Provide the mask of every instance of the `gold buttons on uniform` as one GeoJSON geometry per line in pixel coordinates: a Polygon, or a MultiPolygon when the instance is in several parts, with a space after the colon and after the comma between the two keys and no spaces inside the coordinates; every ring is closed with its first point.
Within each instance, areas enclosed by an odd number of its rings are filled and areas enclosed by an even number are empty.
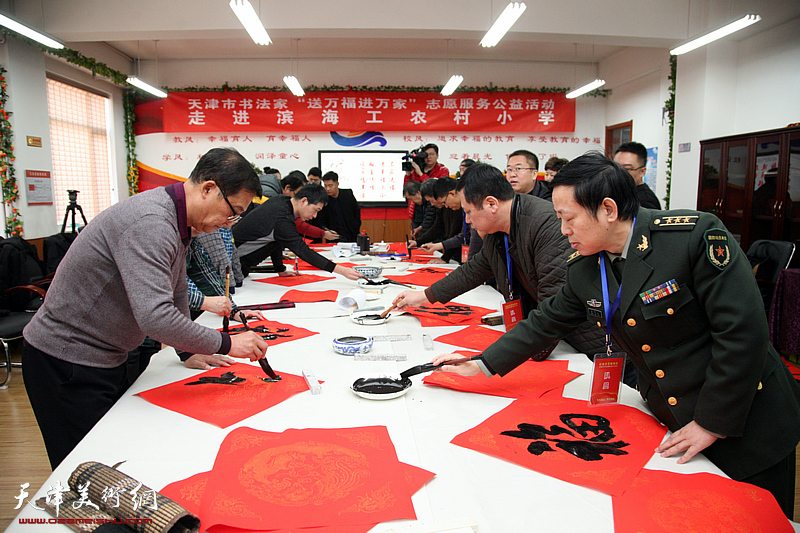
{"type": "Polygon", "coordinates": [[[763,387],[762,382],[759,382],[757,389],[758,390],[762,390],[763,387]]]}
{"type": "Polygon", "coordinates": [[[664,371],[660,369],[658,369],[657,371],[656,369],[655,376],[658,378],[663,378],[665,375],[664,371]]]}
{"type": "Polygon", "coordinates": [[[674,309],[672,308],[668,308],[666,312],[667,312],[668,315],[673,315],[674,313],[674,309]]]}
{"type": "Polygon", "coordinates": [[[627,319],[627,325],[632,327],[636,325],[636,323],[635,319],[631,318],[627,319]]]}
{"type": "Polygon", "coordinates": [[[597,324],[597,326],[602,328],[602,325],[600,321],[598,321],[597,324]]]}
{"type": "Polygon", "coordinates": [[[670,405],[675,406],[678,402],[678,400],[674,397],[669,397],[668,400],[667,400],[670,405]]]}
{"type": "Polygon", "coordinates": [[[650,345],[646,344],[644,346],[643,344],[641,348],[643,352],[649,352],[651,349],[650,345]]]}

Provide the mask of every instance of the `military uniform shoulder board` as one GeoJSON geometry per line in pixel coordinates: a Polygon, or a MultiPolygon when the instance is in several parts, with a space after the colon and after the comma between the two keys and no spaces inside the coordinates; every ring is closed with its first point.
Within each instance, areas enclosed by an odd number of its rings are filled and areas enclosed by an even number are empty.
{"type": "Polygon", "coordinates": [[[569,256],[566,261],[567,263],[568,264],[572,262],[578,258],[581,257],[580,253],[577,251],[576,251],[570,255],[569,256]]]}
{"type": "Polygon", "coordinates": [[[728,238],[728,232],[720,228],[708,229],[704,234],[706,248],[706,256],[712,265],[721,270],[725,269],[731,261],[731,254],[728,238]]]}
{"type": "Polygon", "coordinates": [[[683,216],[675,215],[673,216],[663,216],[655,218],[652,222],[651,228],[656,229],[679,230],[693,229],[697,223],[699,216],[697,215],[687,215],[683,216]]]}

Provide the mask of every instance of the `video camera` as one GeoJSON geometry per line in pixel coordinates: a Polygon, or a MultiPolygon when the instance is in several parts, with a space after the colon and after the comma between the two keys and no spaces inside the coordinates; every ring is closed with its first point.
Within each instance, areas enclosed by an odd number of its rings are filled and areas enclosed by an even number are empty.
{"type": "Polygon", "coordinates": [[[411,161],[415,162],[418,165],[420,169],[424,169],[425,165],[425,161],[428,154],[421,145],[420,147],[409,152],[402,156],[403,161],[402,166],[402,171],[413,171],[413,167],[411,161]]]}

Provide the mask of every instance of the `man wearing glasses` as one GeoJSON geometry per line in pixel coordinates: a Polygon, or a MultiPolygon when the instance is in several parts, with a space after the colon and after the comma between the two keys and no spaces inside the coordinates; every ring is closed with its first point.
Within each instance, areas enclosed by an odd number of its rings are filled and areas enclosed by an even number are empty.
{"type": "Polygon", "coordinates": [[[248,161],[233,149],[214,148],[201,157],[187,181],[139,193],[112,206],[95,217],[79,235],[60,264],[45,301],[24,331],[23,373],[26,389],[45,443],[51,465],[54,469],[112,406],[128,387],[126,361],[128,352],[140,345],[147,335],[178,350],[201,354],[222,354],[255,360],[264,356],[268,345],[253,332],[232,336],[200,325],[189,319],[186,273],[186,252],[193,235],[209,233],[235,221],[261,191],[259,180],[248,161]]]}
{"type": "Polygon", "coordinates": [[[512,186],[516,194],[529,194],[552,202],[552,193],[545,183],[537,180],[538,168],[539,161],[537,156],[528,150],[517,150],[509,155],[507,163],[506,174],[506,179],[512,186]]]}
{"type": "Polygon", "coordinates": [[[628,142],[620,145],[615,152],[613,160],[629,173],[633,178],[636,185],[636,193],[641,207],[660,210],[661,208],[660,202],[654,193],[644,181],[644,176],[646,172],[647,160],[647,151],[643,144],[635,142],[628,142]]]}

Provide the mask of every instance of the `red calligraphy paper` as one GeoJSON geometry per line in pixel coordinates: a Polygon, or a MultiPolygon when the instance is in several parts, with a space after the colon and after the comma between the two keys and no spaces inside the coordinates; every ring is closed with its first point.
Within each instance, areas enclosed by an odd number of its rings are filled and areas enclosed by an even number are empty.
{"type": "MultiPolygon", "coordinates": [[[[568,370],[568,361],[527,361],[504,376],[495,375],[490,377],[480,374],[468,377],[449,372],[437,372],[426,376],[422,382],[428,385],[435,385],[460,391],[513,398],[538,398],[550,391],[563,386],[582,374],[568,370]]],[[[478,354],[473,351],[470,355],[478,354]]]]}
{"type": "Polygon", "coordinates": [[[334,277],[328,277],[311,274],[305,274],[297,276],[278,276],[254,280],[263,283],[286,286],[294,286],[328,280],[335,279],[334,277]]]}
{"type": "Polygon", "coordinates": [[[308,291],[294,290],[294,289],[286,292],[281,298],[281,300],[287,300],[299,303],[312,303],[326,301],[336,301],[338,297],[338,290],[316,291],[308,291]]]}
{"type": "Polygon", "coordinates": [[[386,275],[385,277],[402,283],[425,286],[429,286],[442,279],[450,273],[452,272],[452,269],[448,269],[432,267],[427,267],[415,270],[414,270],[405,275],[400,276],[394,275],[386,275]]]}
{"type": "Polygon", "coordinates": [[[281,433],[262,432],[249,428],[238,428],[228,434],[219,449],[201,504],[201,515],[207,528],[218,523],[248,529],[266,529],[373,524],[401,518],[416,518],[402,465],[398,460],[387,430],[382,425],[355,428],[317,429],[291,429],[281,433]]]}
{"type": "Polygon", "coordinates": [[[622,495],[612,497],[615,533],[668,533],[683,532],[724,533],[737,532],[792,533],[794,529],[784,515],[772,494],[759,487],[708,473],[685,474],[643,469],[630,486],[622,495]]]}
{"type": "MultiPolygon", "coordinates": [[[[180,504],[191,513],[201,518],[202,524],[201,507],[202,498],[211,472],[203,472],[168,485],[158,492],[180,504]]],[[[400,462],[410,494],[415,493],[425,485],[435,474],[415,466],[400,462]]],[[[307,533],[360,533],[369,531],[375,524],[359,524],[351,526],[338,526],[306,528],[297,528],[291,531],[307,533]]],[[[218,524],[207,530],[213,533],[258,533],[254,530],[237,528],[222,524],[218,524]]],[[[275,533],[289,533],[289,530],[268,529],[259,531],[269,531],[275,533]]],[[[201,527],[201,531],[206,528],[201,527]]]]}
{"type": "MultiPolygon", "coordinates": [[[[320,269],[303,260],[298,260],[298,269],[301,270],[320,270],[320,269]]],[[[356,265],[355,263],[347,262],[336,263],[341,266],[351,268],[356,265]]],[[[291,266],[293,269],[293,265],[288,265],[291,266]]]]}
{"type": "Polygon", "coordinates": [[[637,409],[622,405],[588,407],[585,401],[548,396],[544,398],[518,400],[474,428],[455,437],[451,443],[500,458],[567,482],[599,490],[612,495],[619,495],[630,486],[636,476],[653,455],[655,447],[662,441],[667,429],[653,417],[637,409]]]}
{"type": "Polygon", "coordinates": [[[482,351],[492,344],[504,334],[504,332],[494,330],[486,327],[475,325],[471,325],[453,333],[442,335],[434,339],[439,342],[473,350],[482,351]]]}
{"type": "MultiPolygon", "coordinates": [[[[318,333],[301,327],[264,319],[266,320],[248,321],[248,326],[252,329],[256,328],[260,326],[268,330],[267,332],[257,332],[265,341],[269,346],[273,346],[297,340],[319,334],[318,333]],[[273,340],[268,336],[272,334],[278,335],[273,340]]],[[[232,325],[229,329],[230,334],[237,334],[245,331],[244,325],[232,325]]],[[[217,330],[222,331],[222,327],[217,330]]]]}
{"type": "Polygon", "coordinates": [[[423,327],[430,327],[451,325],[458,324],[480,324],[481,317],[492,312],[496,311],[496,309],[489,309],[477,306],[470,306],[454,302],[450,302],[446,304],[437,302],[430,304],[426,304],[422,306],[404,309],[404,311],[419,318],[423,327]]]}
{"type": "Polygon", "coordinates": [[[186,416],[224,428],[241,421],[282,402],[300,392],[307,391],[308,387],[303,377],[278,371],[281,381],[267,383],[259,379],[266,377],[261,367],[245,363],[237,363],[227,367],[219,367],[173,383],[141,392],[140,396],[151,403],[186,416]],[[233,384],[203,383],[192,385],[185,384],[200,381],[200,377],[218,377],[225,372],[233,372],[237,377],[244,378],[244,382],[233,384]]]}

